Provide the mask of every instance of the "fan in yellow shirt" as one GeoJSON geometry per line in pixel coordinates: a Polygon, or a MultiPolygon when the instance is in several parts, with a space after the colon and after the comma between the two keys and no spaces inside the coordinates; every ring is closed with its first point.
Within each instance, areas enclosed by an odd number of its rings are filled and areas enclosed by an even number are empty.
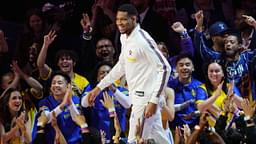
{"type": "MultiPolygon", "coordinates": [[[[199,93],[206,99],[197,103],[197,106],[201,113],[205,111],[209,112],[210,116],[208,119],[208,122],[210,126],[214,126],[216,121],[221,113],[224,109],[224,101],[227,97],[233,95],[234,93],[233,100],[234,102],[239,108],[241,103],[242,99],[238,90],[234,85],[235,84],[227,84],[224,79],[224,74],[223,69],[221,65],[215,62],[210,62],[207,68],[207,81],[206,83],[201,85],[199,89],[198,88],[197,93],[199,93]]],[[[229,114],[229,118],[228,118],[227,122],[231,121],[232,117],[233,117],[232,114],[229,114]]]]}

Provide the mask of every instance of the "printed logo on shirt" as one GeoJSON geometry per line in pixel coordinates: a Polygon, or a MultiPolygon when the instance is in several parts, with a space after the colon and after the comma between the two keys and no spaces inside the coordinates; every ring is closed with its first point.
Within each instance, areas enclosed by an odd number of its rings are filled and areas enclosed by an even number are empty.
{"type": "Polygon", "coordinates": [[[126,59],[130,62],[135,62],[136,60],[136,58],[134,57],[129,57],[126,59]]]}
{"type": "Polygon", "coordinates": [[[243,74],[244,72],[245,74],[245,70],[242,64],[240,64],[236,67],[229,66],[225,69],[227,69],[227,75],[229,79],[231,79],[240,78],[243,74]]]}
{"type": "Polygon", "coordinates": [[[128,56],[127,59],[129,62],[135,62],[136,61],[136,57],[133,56],[133,54],[132,50],[129,50],[128,56]]]}
{"type": "Polygon", "coordinates": [[[131,57],[132,53],[132,50],[129,50],[129,54],[131,57]]]}
{"type": "Polygon", "coordinates": [[[191,95],[193,96],[197,95],[196,94],[194,89],[191,90],[191,95]]]}
{"type": "Polygon", "coordinates": [[[144,96],[144,91],[135,91],[135,95],[142,97],[144,96]]]}

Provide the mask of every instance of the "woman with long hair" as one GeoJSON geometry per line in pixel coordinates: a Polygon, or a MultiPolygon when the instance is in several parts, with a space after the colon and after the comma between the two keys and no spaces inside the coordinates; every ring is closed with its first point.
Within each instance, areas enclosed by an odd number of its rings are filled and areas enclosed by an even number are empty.
{"type": "MultiPolygon", "coordinates": [[[[205,83],[201,85],[197,92],[201,94],[205,99],[205,100],[198,103],[197,106],[200,111],[201,112],[208,111],[210,115],[208,121],[210,126],[214,126],[216,121],[222,112],[229,112],[225,107],[225,101],[227,101],[227,99],[232,99],[230,105],[233,105],[235,107],[240,107],[242,99],[240,96],[240,94],[239,90],[235,87],[234,83],[227,83],[226,79],[225,78],[225,70],[222,66],[222,65],[214,61],[209,63],[208,64],[206,68],[207,73],[206,74],[207,78],[205,83]]],[[[234,117],[234,115],[229,115],[229,119],[228,119],[227,123],[231,121],[234,117]]]]}
{"type": "Polygon", "coordinates": [[[23,110],[23,100],[21,94],[18,90],[11,88],[10,87],[0,99],[0,129],[1,143],[18,144],[29,143],[31,140],[31,138],[28,131],[26,127],[26,121],[25,113],[23,110]]]}

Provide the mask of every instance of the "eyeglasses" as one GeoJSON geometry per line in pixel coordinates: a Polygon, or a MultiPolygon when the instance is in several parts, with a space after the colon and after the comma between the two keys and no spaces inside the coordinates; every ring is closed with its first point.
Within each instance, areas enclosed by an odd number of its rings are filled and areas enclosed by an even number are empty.
{"type": "Polygon", "coordinates": [[[107,47],[112,47],[112,45],[100,45],[95,48],[100,49],[104,47],[109,48],[107,47]]]}

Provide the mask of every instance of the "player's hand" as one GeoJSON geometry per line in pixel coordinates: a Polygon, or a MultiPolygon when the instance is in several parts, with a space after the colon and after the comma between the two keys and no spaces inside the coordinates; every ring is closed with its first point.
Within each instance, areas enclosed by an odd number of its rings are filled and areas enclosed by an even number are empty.
{"type": "Polygon", "coordinates": [[[155,114],[157,108],[157,104],[156,104],[149,102],[147,106],[146,107],[144,114],[145,118],[149,118],[150,117],[154,114],[155,114]]]}
{"type": "Polygon", "coordinates": [[[87,94],[89,106],[93,106],[95,98],[97,97],[95,96],[98,96],[101,90],[99,89],[101,88],[96,87],[87,94]]]}

